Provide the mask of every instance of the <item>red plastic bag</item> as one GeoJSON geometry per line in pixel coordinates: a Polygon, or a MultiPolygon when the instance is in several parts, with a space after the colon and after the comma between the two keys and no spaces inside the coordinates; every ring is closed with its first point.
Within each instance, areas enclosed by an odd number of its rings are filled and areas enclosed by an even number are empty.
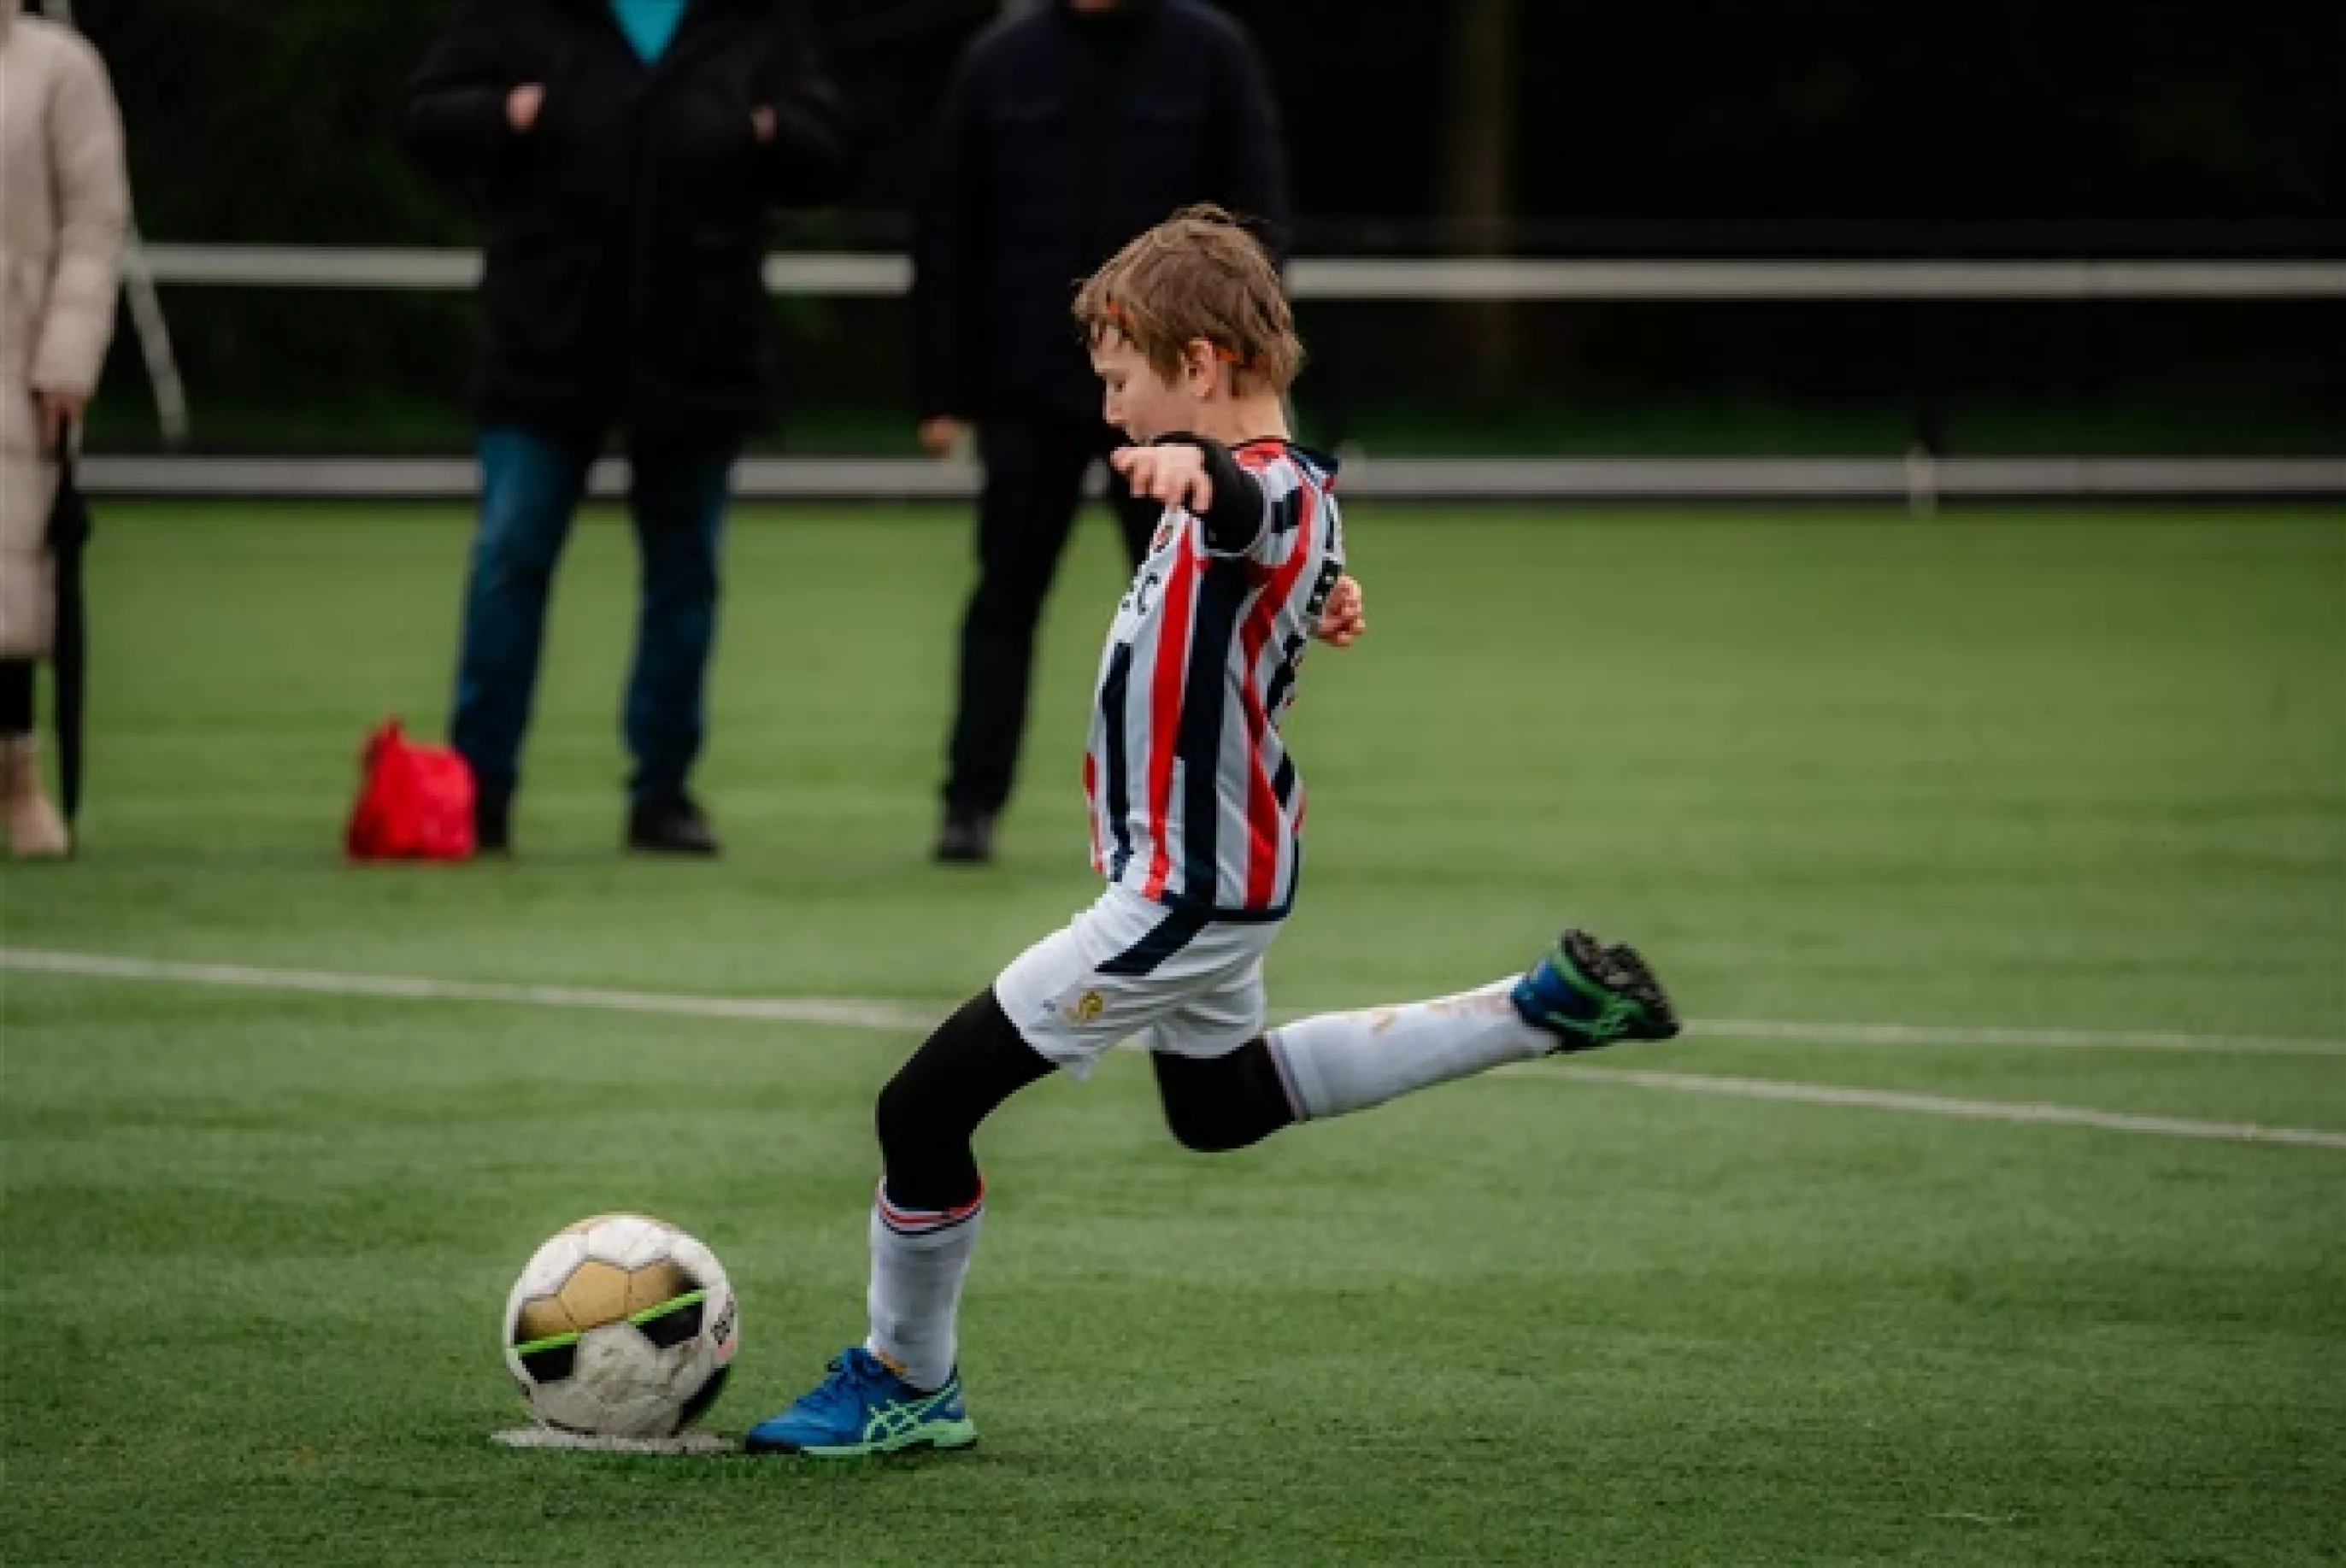
{"type": "Polygon", "coordinates": [[[459,860],[470,859],[475,849],[474,819],[474,784],[467,762],[449,748],[414,746],[406,739],[395,717],[372,733],[363,754],[362,788],[346,831],[346,851],[353,860],[459,860]]]}

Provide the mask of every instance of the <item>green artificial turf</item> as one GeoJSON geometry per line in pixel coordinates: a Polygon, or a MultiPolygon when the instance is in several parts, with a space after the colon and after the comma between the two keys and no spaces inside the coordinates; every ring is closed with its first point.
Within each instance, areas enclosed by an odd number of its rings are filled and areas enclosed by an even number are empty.
{"type": "MultiPolygon", "coordinates": [[[[991,1198],[963,1340],[977,1450],[859,1467],[505,1452],[486,1434],[519,1418],[495,1343],[505,1287],[542,1237],[585,1213],[641,1207],[684,1223],[719,1251],[743,1298],[743,1359],[710,1425],[732,1433],[795,1396],[860,1329],[872,1095],[918,1037],[903,1030],[0,972],[2,1561],[26,1563],[2319,1563],[2346,1555],[2346,1149],[1704,1095],[1531,1068],[1206,1159],[1169,1141],[1137,1058],[1022,1095],[981,1136],[991,1198]]],[[[1612,1052],[1591,1064],[2346,1133],[2346,524],[2310,513],[1628,514],[1414,511],[1362,505],[1347,520],[1372,629],[1358,650],[1312,655],[1290,734],[1313,795],[1304,894],[1270,967],[1282,1013],[1436,994],[1518,968],[1566,918],[1637,940],[1698,1020],[2186,1033],[2185,1047],[1851,1044],[1829,1029],[1612,1052]]],[[[729,850],[715,866],[621,858],[617,704],[634,592],[625,530],[606,512],[584,523],[564,569],[511,864],[352,870],[336,853],[364,729],[394,708],[429,736],[443,724],[467,524],[447,509],[110,506],[100,521],[90,798],[79,861],[0,871],[0,935],[10,951],[698,995],[874,997],[941,1013],[1093,894],[1075,779],[1096,641],[1122,574],[1096,520],[1066,565],[1046,634],[1022,794],[990,871],[926,864],[967,525],[943,511],[747,512],[736,521],[704,792],[729,850]]]]}

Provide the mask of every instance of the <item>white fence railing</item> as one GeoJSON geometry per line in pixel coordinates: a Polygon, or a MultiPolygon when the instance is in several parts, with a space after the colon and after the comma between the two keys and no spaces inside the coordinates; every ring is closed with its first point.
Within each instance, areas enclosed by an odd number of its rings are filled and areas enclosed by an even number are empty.
{"type": "MultiPolygon", "coordinates": [[[[2321,499],[2346,495],[2346,459],[2229,459],[1959,458],[1931,461],[1924,473],[1913,459],[1753,458],[1419,458],[1371,456],[1346,463],[1341,481],[1346,496],[1387,501],[1687,500],[1814,500],[1890,503],[1922,510],[1942,500],[2321,499]]],[[[302,458],[91,456],[83,464],[84,484],[95,494],[116,495],[204,495],[326,499],[470,497],[478,484],[474,464],[463,458],[302,458]]],[[[974,463],[909,458],[752,458],[739,464],[736,490],[744,499],[780,501],[962,500],[975,495],[981,475],[974,463]]],[[[624,493],[625,469],[608,458],[593,471],[592,493],[608,499],[624,493]]]]}
{"type": "MultiPolygon", "coordinates": [[[[2316,260],[1562,260],[1509,258],[1410,259],[1303,256],[1288,265],[1289,292],[1300,300],[2272,300],[2346,298],[2346,262],[2316,260]]],[[[480,280],[481,257],[469,250],[149,244],[146,262],[158,283],[182,286],[416,290],[467,290],[480,280]]],[[[790,252],[768,258],[766,285],[776,293],[887,299],[909,292],[911,260],[897,254],[790,252]]]]}
{"type": "MultiPolygon", "coordinates": [[[[1300,301],[2290,301],[2346,299],[2346,260],[1991,260],[1407,259],[1303,256],[1288,264],[1289,291],[1300,301]]],[[[1347,467],[1350,493],[1394,499],[1810,498],[1899,501],[1923,510],[1940,498],[2333,497],[2346,495],[2346,458],[1942,459],[1912,455],[1874,459],[1376,459],[1347,467]]],[[[476,250],[148,244],[138,260],[144,277],[161,288],[451,291],[476,286],[483,263],[476,250]]],[[[99,457],[87,463],[91,488],[109,494],[213,494],[329,497],[468,495],[475,481],[464,459],[99,457]]],[[[974,493],[979,475],[969,464],[904,459],[771,458],[745,462],[740,478],[743,495],[778,499],[959,498],[974,493]]],[[[909,257],[878,252],[780,252],[768,257],[764,281],[775,294],[876,299],[903,297],[913,281],[909,257]]],[[[170,362],[151,297],[138,323],[152,364],[170,362]]],[[[616,463],[597,472],[597,493],[611,494],[621,482],[616,463]]]]}

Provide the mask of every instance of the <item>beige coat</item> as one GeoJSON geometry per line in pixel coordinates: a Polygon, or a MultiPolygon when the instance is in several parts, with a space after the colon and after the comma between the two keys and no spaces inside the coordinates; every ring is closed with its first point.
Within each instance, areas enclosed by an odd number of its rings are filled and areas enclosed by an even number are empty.
{"type": "Polygon", "coordinates": [[[15,14],[15,0],[0,0],[0,657],[46,655],[54,635],[53,577],[43,538],[55,482],[54,464],[44,456],[33,399],[35,389],[87,392],[94,387],[111,335],[128,201],[119,117],[103,66],[89,44],[70,29],[15,14]]]}

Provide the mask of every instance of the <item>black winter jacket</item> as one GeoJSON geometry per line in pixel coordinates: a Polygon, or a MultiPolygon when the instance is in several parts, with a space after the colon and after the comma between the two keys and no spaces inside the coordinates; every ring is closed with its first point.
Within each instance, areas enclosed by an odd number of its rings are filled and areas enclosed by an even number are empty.
{"type": "Polygon", "coordinates": [[[1240,26],[1200,0],[1128,0],[1119,12],[1080,15],[1064,0],[1051,0],[1043,9],[990,26],[966,49],[944,114],[924,182],[915,250],[914,382],[920,415],[977,419],[1004,414],[1096,416],[1101,396],[1068,310],[1077,283],[1130,239],[1187,204],[1211,200],[1251,219],[1273,248],[1283,254],[1290,214],[1280,132],[1262,66],[1240,26]]]}
{"type": "Polygon", "coordinates": [[[770,419],[773,389],[770,321],[761,274],[770,209],[824,201],[842,184],[847,154],[844,114],[820,70],[794,9],[778,0],[692,0],[665,55],[647,66],[621,31],[607,0],[469,0],[413,79],[403,127],[409,150],[426,169],[474,201],[485,227],[484,342],[474,393],[480,418],[577,431],[617,422],[640,435],[729,440],[745,435],[770,419]],[[539,118],[525,134],[511,129],[505,107],[512,88],[536,82],[546,89],[539,118]],[[761,146],[751,128],[755,107],[774,110],[778,134],[761,146]]]}

